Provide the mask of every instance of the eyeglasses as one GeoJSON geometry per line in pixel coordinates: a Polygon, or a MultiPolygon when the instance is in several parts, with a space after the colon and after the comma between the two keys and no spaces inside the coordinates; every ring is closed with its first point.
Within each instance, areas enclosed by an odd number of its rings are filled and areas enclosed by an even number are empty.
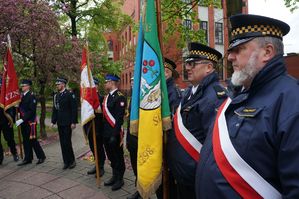
{"type": "Polygon", "coordinates": [[[201,61],[195,62],[197,61],[193,62],[188,62],[187,61],[186,66],[191,66],[191,68],[193,68],[197,65],[208,64],[212,63],[208,61],[201,61]]]}

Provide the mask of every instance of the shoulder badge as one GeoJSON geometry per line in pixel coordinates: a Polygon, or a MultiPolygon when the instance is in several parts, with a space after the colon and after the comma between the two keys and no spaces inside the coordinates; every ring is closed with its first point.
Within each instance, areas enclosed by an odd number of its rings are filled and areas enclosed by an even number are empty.
{"type": "Polygon", "coordinates": [[[123,94],[119,91],[117,91],[117,93],[119,96],[123,96],[123,94]]]}
{"type": "Polygon", "coordinates": [[[225,89],[221,86],[220,85],[216,85],[215,87],[214,85],[214,89],[218,98],[226,98],[227,96],[225,89]]]}
{"type": "Polygon", "coordinates": [[[255,117],[258,113],[262,111],[262,108],[245,107],[244,107],[242,107],[238,108],[238,109],[234,111],[234,113],[241,117],[255,117]]]}

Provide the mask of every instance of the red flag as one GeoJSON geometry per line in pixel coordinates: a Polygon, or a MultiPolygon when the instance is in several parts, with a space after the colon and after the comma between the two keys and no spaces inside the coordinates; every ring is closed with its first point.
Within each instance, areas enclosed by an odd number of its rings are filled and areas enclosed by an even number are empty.
{"type": "Polygon", "coordinates": [[[4,59],[3,58],[4,72],[2,78],[2,82],[0,100],[0,107],[2,107],[5,111],[9,108],[16,105],[20,102],[20,94],[18,86],[18,80],[14,66],[13,61],[13,60],[10,48],[8,46],[4,59]]]}
{"type": "Polygon", "coordinates": [[[81,96],[81,122],[83,126],[85,124],[95,117],[94,112],[94,110],[100,109],[100,104],[96,89],[90,68],[87,62],[87,49],[83,48],[82,54],[81,73],[81,82],[80,86],[81,96]]]}

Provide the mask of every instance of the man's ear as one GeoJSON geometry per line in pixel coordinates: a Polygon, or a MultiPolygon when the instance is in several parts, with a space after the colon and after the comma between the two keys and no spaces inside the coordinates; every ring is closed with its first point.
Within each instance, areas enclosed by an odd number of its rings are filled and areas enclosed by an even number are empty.
{"type": "Polygon", "coordinates": [[[209,62],[211,63],[208,63],[206,67],[207,67],[206,73],[208,74],[212,72],[213,70],[214,72],[214,68],[213,63],[209,62]]]}
{"type": "Polygon", "coordinates": [[[263,62],[267,62],[275,56],[275,52],[274,45],[270,43],[268,44],[266,44],[264,48],[263,56],[262,60],[263,62]]]}

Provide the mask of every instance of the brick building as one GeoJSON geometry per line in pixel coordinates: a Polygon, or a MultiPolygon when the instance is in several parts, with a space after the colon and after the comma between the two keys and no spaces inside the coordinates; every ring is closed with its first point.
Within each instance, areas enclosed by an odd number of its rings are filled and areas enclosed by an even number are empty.
{"type": "Polygon", "coordinates": [[[287,70],[289,74],[297,79],[299,79],[299,54],[297,53],[288,53],[285,57],[285,61],[287,66],[287,70]]]}
{"type": "MultiPolygon", "coordinates": [[[[248,0],[222,0],[222,9],[216,8],[212,6],[204,7],[200,3],[194,7],[193,12],[197,12],[197,15],[200,21],[199,27],[193,25],[190,20],[186,19],[181,23],[186,26],[190,26],[190,28],[199,28],[205,31],[207,43],[211,47],[215,48],[225,56],[226,56],[225,52],[228,47],[229,38],[228,37],[227,5],[233,4],[236,10],[229,10],[229,15],[242,12],[243,13],[248,13],[248,0]],[[237,1],[239,6],[240,7],[235,7],[237,1]]],[[[136,46],[138,33],[132,31],[133,27],[129,25],[123,29],[120,33],[107,33],[106,36],[109,48],[109,55],[111,59],[116,60],[122,59],[123,63],[123,69],[121,73],[121,84],[120,89],[126,92],[130,89],[130,79],[133,75],[134,65],[134,53],[136,46]]],[[[168,43],[163,43],[163,56],[169,58],[176,62],[178,71],[181,77],[176,82],[180,88],[185,88],[188,84],[186,75],[184,71],[184,66],[183,61],[186,54],[186,49],[178,49],[176,45],[179,35],[174,35],[168,43]]],[[[137,25],[140,17],[140,0],[125,0],[122,9],[124,13],[131,17],[137,25]]],[[[223,63],[223,67],[218,70],[221,79],[226,79],[230,74],[228,69],[227,71],[227,63],[223,63]]],[[[183,0],[187,2],[191,2],[191,0],[183,0]]]]}

